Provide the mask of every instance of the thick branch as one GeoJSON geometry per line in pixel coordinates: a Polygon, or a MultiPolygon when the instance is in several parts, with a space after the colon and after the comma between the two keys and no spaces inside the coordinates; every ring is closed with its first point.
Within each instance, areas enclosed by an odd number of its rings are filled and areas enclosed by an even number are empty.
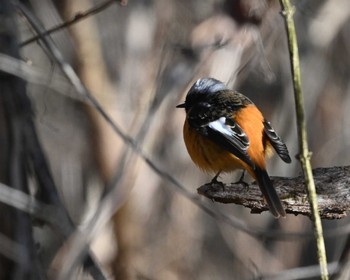
{"type": "MultiPolygon", "coordinates": [[[[350,209],[350,165],[343,167],[319,168],[313,170],[317,193],[319,211],[322,219],[339,219],[347,216],[347,213],[350,209]]],[[[228,184],[211,182],[202,186],[197,189],[198,193],[218,202],[225,203],[235,203],[250,208],[252,213],[260,213],[268,210],[268,206],[264,201],[258,186],[255,182],[249,185],[248,187],[238,183],[234,183],[228,184]]],[[[311,212],[305,189],[305,182],[303,176],[299,176],[294,178],[273,177],[271,178],[285,208],[287,213],[297,215],[299,214],[311,217],[311,212]]]]}

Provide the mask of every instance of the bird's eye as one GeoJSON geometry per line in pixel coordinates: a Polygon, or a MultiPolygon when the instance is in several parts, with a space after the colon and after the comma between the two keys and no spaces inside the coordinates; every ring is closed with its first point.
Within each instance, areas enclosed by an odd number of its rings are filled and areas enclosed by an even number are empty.
{"type": "Polygon", "coordinates": [[[212,105],[206,102],[202,102],[201,105],[203,107],[208,108],[212,107],[210,106],[212,105]]]}

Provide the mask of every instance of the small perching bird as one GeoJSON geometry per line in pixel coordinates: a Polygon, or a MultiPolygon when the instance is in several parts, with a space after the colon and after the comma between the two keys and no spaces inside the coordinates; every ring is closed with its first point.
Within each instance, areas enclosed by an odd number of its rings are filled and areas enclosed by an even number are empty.
{"type": "Polygon", "coordinates": [[[272,214],[276,217],[285,216],[285,211],[266,170],[266,159],[273,147],[283,161],[290,163],[291,159],[287,148],[270,124],[251,100],[242,94],[228,88],[221,82],[212,78],[204,78],[196,81],[187,94],[185,103],[178,105],[177,108],[185,108],[186,118],[183,129],[184,139],[189,155],[195,164],[205,172],[216,172],[215,180],[221,172],[229,172],[239,169],[247,170],[252,177],[256,180],[272,214]]]}

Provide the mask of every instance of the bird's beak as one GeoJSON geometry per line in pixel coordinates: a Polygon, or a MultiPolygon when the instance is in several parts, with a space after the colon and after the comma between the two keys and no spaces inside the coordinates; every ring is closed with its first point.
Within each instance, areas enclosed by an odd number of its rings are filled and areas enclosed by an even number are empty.
{"type": "Polygon", "coordinates": [[[176,108],[185,108],[185,105],[187,104],[183,103],[178,105],[177,104],[176,108]]]}

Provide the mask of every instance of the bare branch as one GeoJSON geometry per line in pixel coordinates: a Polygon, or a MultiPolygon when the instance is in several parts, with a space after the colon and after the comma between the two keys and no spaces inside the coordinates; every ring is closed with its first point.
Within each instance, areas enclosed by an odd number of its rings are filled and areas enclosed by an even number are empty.
{"type": "MultiPolygon", "coordinates": [[[[346,217],[347,213],[350,209],[350,192],[348,187],[350,179],[350,165],[343,167],[319,168],[313,170],[316,185],[319,209],[321,218],[326,219],[338,219],[346,217]]],[[[251,209],[252,213],[260,213],[268,210],[267,204],[263,200],[261,193],[257,184],[253,183],[247,187],[239,183],[225,184],[218,182],[211,182],[198,188],[198,193],[218,202],[225,203],[233,203],[245,206],[251,209]]],[[[299,176],[294,178],[273,177],[271,178],[285,208],[287,213],[297,215],[301,214],[311,217],[311,212],[305,189],[305,182],[303,176],[299,176]]]]}
{"type": "Polygon", "coordinates": [[[71,92],[73,88],[71,84],[67,82],[67,79],[58,73],[49,73],[38,68],[34,66],[28,64],[20,59],[12,57],[2,53],[0,53],[0,71],[9,74],[13,75],[26,81],[32,83],[45,86],[47,88],[49,88],[65,96],[81,101],[84,100],[77,95],[72,93],[71,92]]]}
{"type": "Polygon", "coordinates": [[[26,250],[27,250],[25,246],[19,243],[14,241],[5,235],[1,233],[0,234],[0,250],[1,254],[5,255],[6,257],[19,264],[26,267],[29,265],[30,261],[28,258],[28,254],[26,254],[26,250]]]}
{"type": "MultiPolygon", "coordinates": [[[[92,8],[84,12],[80,12],[75,15],[72,19],[68,21],[53,27],[40,34],[28,39],[21,43],[20,44],[21,47],[25,46],[38,40],[43,36],[47,36],[53,33],[68,27],[77,23],[84,19],[90,17],[88,16],[94,15],[102,11],[108,7],[115,2],[117,2],[116,0],[109,0],[102,3],[98,4],[92,8]]],[[[122,5],[126,5],[127,1],[125,0],[120,0],[119,3],[122,5]]]]}
{"type": "MultiPolygon", "coordinates": [[[[259,277],[259,279],[280,280],[290,280],[307,279],[316,278],[321,276],[321,273],[318,265],[312,265],[310,266],[293,268],[276,273],[267,275],[263,275],[259,277]]],[[[337,273],[339,270],[340,266],[338,262],[332,262],[327,264],[330,275],[331,274],[337,273]]]]}

